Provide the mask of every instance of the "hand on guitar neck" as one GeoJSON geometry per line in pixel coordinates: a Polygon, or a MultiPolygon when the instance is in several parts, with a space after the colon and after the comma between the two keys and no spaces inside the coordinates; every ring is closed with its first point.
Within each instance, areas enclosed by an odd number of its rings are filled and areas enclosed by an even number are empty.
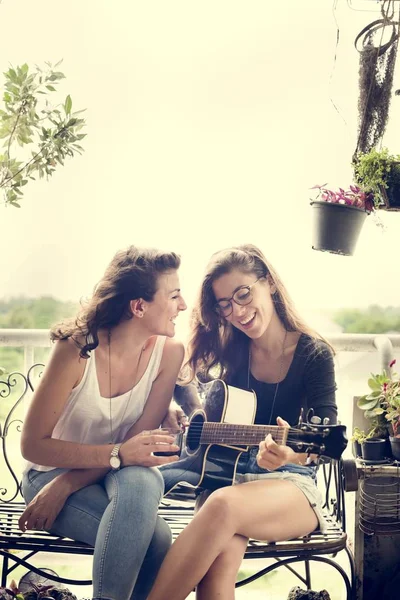
{"type": "MultiPolygon", "coordinates": [[[[288,463],[303,465],[303,466],[317,458],[317,455],[302,453],[301,454],[297,453],[289,446],[279,444],[274,441],[270,433],[266,436],[265,440],[260,442],[260,448],[257,457],[257,462],[260,467],[272,471],[288,463]]],[[[280,427],[285,427],[290,429],[290,424],[279,416],[277,419],[277,425],[280,427]]]]}

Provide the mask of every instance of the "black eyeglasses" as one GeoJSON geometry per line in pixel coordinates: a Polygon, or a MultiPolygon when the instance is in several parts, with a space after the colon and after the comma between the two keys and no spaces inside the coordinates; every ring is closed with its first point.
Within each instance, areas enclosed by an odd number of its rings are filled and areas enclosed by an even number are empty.
{"type": "Polygon", "coordinates": [[[263,277],[259,277],[253,284],[241,286],[236,290],[231,298],[222,299],[215,304],[214,309],[220,316],[227,317],[231,315],[233,311],[233,306],[232,301],[241,306],[245,306],[251,302],[253,298],[252,290],[253,286],[263,277]]]}

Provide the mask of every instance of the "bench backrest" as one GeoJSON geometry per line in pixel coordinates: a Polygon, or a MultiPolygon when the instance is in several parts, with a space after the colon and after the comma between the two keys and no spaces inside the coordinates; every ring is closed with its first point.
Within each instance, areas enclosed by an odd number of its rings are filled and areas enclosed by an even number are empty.
{"type": "Polygon", "coordinates": [[[19,372],[14,372],[7,376],[3,375],[0,381],[0,436],[1,442],[0,465],[0,503],[23,502],[21,491],[21,475],[24,463],[20,450],[20,439],[24,416],[30,396],[34,390],[35,385],[43,370],[44,364],[35,364],[29,370],[26,376],[19,372]]]}
{"type": "MultiPolygon", "coordinates": [[[[38,363],[31,367],[26,376],[19,372],[14,372],[0,380],[0,436],[3,450],[0,454],[0,503],[19,503],[23,501],[21,490],[21,475],[24,463],[20,450],[20,440],[24,416],[30,398],[43,371],[44,365],[38,363]]],[[[338,472],[336,461],[327,461],[319,470],[319,486],[324,498],[325,509],[344,525],[344,492],[338,472]]]]}

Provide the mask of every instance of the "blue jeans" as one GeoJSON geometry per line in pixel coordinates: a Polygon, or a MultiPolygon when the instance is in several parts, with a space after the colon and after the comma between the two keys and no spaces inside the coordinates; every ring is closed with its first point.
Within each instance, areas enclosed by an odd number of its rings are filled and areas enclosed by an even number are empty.
{"type": "MultiPolygon", "coordinates": [[[[166,522],[157,516],[158,506],[163,494],[164,486],[163,479],[158,469],[136,466],[130,466],[115,472],[110,471],[100,483],[90,485],[74,493],[69,497],[54,523],[51,533],[86,543],[94,546],[93,569],[93,596],[100,599],[119,600],[146,600],[163,560],[171,544],[171,532],[166,522]]],[[[22,485],[25,500],[28,504],[44,486],[66,470],[58,468],[50,471],[42,472],[33,469],[24,475],[22,485]]]]}
{"type": "MultiPolygon", "coordinates": [[[[180,481],[186,482],[192,485],[197,485],[200,479],[201,473],[188,470],[188,466],[182,467],[180,461],[168,464],[159,467],[164,479],[166,493],[170,490],[173,485],[180,481]]],[[[252,474],[268,474],[268,470],[258,466],[257,461],[258,446],[252,447],[247,451],[242,453],[238,461],[236,472],[239,476],[247,473],[252,474]]],[[[314,482],[316,482],[316,468],[289,463],[273,471],[274,473],[281,472],[286,472],[311,477],[314,482]]]]}

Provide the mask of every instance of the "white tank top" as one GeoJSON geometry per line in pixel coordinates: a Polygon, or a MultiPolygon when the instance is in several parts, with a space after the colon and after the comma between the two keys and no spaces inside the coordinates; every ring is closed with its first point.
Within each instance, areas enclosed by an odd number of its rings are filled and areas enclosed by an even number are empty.
{"type": "MultiPolygon", "coordinates": [[[[130,390],[122,395],[111,398],[101,396],[96,372],[95,349],[86,361],[83,377],[77,387],[72,390],[61,415],[55,426],[51,437],[57,439],[84,444],[106,444],[111,442],[110,404],[111,404],[112,432],[112,443],[122,442],[129,429],[139,418],[142,414],[154,381],[158,373],[166,338],[165,336],[158,336],[147,367],[139,382],[130,390]]],[[[55,468],[35,464],[28,461],[25,467],[24,472],[34,469],[41,471],[48,471],[55,468]]]]}

